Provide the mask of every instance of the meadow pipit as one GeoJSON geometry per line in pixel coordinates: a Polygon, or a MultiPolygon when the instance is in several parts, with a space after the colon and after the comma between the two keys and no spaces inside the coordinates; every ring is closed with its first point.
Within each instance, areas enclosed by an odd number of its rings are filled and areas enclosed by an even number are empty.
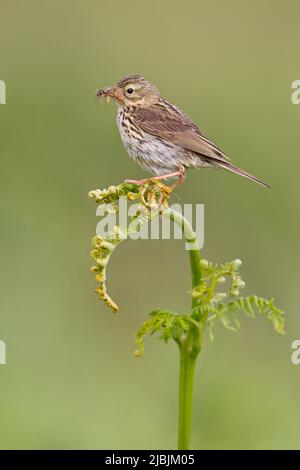
{"type": "MultiPolygon", "coordinates": [[[[109,99],[111,96],[115,101],[118,107],[117,122],[122,141],[130,156],[146,170],[155,175],[154,179],[165,179],[178,176],[175,186],[183,182],[185,178],[185,169],[192,168],[210,167],[226,169],[267,187],[269,186],[246,171],[232,164],[227,156],[203,134],[196,124],[182,111],[162,97],[156,87],[140,75],[133,75],[122,78],[115,87],[104,89],[97,91],[97,97],[109,99]]],[[[128,182],[143,183],[148,180],[130,180],[128,182]]]]}

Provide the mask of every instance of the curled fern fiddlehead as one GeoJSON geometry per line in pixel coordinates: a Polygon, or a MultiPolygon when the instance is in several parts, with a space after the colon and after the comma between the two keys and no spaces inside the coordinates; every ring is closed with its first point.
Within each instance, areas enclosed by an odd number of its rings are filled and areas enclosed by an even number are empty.
{"type": "Polygon", "coordinates": [[[160,214],[167,205],[167,200],[169,196],[170,192],[167,186],[154,180],[150,180],[143,185],[131,184],[123,183],[117,186],[111,186],[107,189],[101,190],[97,189],[89,192],[89,197],[93,198],[97,204],[102,205],[110,204],[110,212],[117,212],[118,208],[117,203],[121,197],[125,197],[130,201],[139,201],[140,203],[135,215],[132,216],[129,227],[125,229],[117,225],[112,230],[104,239],[97,234],[92,240],[92,244],[91,257],[96,261],[96,265],[92,266],[91,271],[95,275],[95,279],[99,284],[95,291],[101,300],[116,313],[120,309],[107,293],[106,281],[107,277],[106,272],[110,257],[117,246],[130,235],[139,232],[143,224],[160,214]]]}

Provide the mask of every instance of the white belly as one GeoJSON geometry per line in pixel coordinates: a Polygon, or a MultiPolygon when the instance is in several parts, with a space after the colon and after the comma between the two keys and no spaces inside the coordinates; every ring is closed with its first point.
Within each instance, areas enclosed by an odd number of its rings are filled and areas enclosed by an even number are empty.
{"type": "Polygon", "coordinates": [[[119,111],[117,117],[117,123],[123,144],[131,157],[136,161],[146,170],[156,175],[163,175],[177,170],[180,163],[180,147],[168,143],[164,143],[164,141],[141,130],[141,135],[133,130],[128,135],[121,123],[123,113],[119,111]]]}

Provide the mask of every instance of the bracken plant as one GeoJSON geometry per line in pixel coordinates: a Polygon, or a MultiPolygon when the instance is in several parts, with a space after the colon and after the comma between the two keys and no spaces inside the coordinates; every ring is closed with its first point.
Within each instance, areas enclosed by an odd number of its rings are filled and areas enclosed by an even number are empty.
{"type": "Polygon", "coordinates": [[[118,208],[118,202],[121,196],[139,203],[135,214],[126,228],[117,225],[103,238],[97,235],[93,237],[91,255],[95,262],[91,270],[95,275],[98,286],[95,291],[101,300],[116,313],[120,309],[108,294],[106,284],[108,263],[112,253],[118,245],[132,234],[138,234],[144,224],[159,216],[167,217],[180,227],[187,242],[191,243],[193,248],[189,252],[192,282],[191,297],[191,309],[188,314],[179,313],[159,308],[151,312],[136,334],[137,349],[134,354],[139,357],[144,354],[144,341],[146,337],[158,333],[163,341],[174,340],[179,348],[180,359],[179,390],[178,445],[178,449],[189,449],[194,377],[196,361],[202,348],[205,332],[213,341],[213,329],[218,322],[231,331],[237,331],[241,325],[239,317],[241,313],[253,318],[258,314],[265,316],[271,323],[278,334],[284,335],[284,312],[276,307],[273,299],[267,299],[254,295],[242,297],[239,291],[246,286],[240,275],[241,259],[221,264],[213,263],[201,258],[195,234],[189,222],[178,212],[171,209],[168,204],[170,193],[169,187],[151,178],[142,185],[123,183],[117,186],[111,186],[107,189],[90,191],[89,195],[99,205],[105,205],[107,211],[116,212],[118,208]]]}

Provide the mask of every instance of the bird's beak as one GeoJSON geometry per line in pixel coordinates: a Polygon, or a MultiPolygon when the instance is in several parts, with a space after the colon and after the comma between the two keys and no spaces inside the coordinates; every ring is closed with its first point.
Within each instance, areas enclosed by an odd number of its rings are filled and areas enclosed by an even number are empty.
{"type": "Polygon", "coordinates": [[[97,98],[104,99],[105,99],[108,101],[112,98],[116,100],[122,104],[124,103],[124,97],[122,91],[119,87],[110,87],[112,88],[102,89],[98,90],[96,94],[97,98]]]}

